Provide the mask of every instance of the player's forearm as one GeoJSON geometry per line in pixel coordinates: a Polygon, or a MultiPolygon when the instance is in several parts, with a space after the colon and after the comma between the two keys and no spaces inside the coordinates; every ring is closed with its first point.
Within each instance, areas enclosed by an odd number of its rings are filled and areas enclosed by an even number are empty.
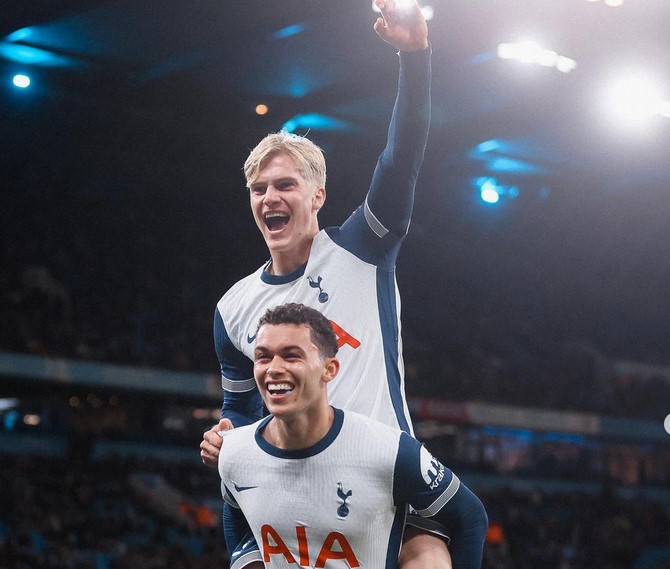
{"type": "Polygon", "coordinates": [[[237,427],[253,423],[263,417],[263,405],[262,400],[257,390],[239,393],[224,391],[224,397],[221,416],[231,420],[234,426],[237,427]]]}
{"type": "Polygon", "coordinates": [[[393,162],[403,162],[412,160],[412,164],[417,171],[422,161],[428,137],[431,112],[431,50],[429,46],[426,50],[413,52],[399,52],[400,65],[398,90],[388,134],[387,145],[384,153],[387,157],[391,153],[393,162]]]}
{"type": "Polygon", "coordinates": [[[484,506],[476,495],[469,490],[465,485],[461,484],[457,492],[434,518],[448,528],[450,535],[450,551],[453,569],[480,569],[482,562],[483,550],[488,523],[488,518],[484,506]]]}
{"type": "Polygon", "coordinates": [[[430,105],[431,56],[429,48],[422,52],[401,52],[398,92],[391,119],[387,137],[387,143],[378,160],[368,195],[368,204],[372,212],[387,229],[398,235],[404,235],[408,226],[413,206],[414,190],[419,171],[423,161],[428,136],[430,120],[430,105]]]}

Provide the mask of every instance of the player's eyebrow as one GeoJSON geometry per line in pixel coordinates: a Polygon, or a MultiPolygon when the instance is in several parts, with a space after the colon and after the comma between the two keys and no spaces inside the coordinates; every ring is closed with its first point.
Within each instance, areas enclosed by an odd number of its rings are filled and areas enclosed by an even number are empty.
{"type": "MultiPolygon", "coordinates": [[[[285,345],[280,347],[275,353],[282,354],[289,352],[297,352],[303,355],[306,353],[301,345],[296,344],[294,345],[285,345]]],[[[254,355],[264,355],[270,353],[270,349],[262,345],[257,345],[254,351],[254,355]]]]}

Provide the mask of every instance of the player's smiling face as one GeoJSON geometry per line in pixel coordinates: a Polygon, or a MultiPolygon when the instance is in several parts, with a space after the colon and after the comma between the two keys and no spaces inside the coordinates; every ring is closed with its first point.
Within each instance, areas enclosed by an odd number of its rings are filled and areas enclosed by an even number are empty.
{"type": "Polygon", "coordinates": [[[293,270],[306,261],[314,237],[319,230],[317,214],[325,200],[325,188],[315,188],[314,183],[304,178],[290,155],[279,153],[270,158],[260,171],[258,176],[250,185],[250,200],[254,219],[270,251],[273,261],[273,269],[278,274],[285,274],[293,270]]]}
{"type": "Polygon", "coordinates": [[[313,413],[317,414],[328,406],[326,395],[326,383],[335,377],[340,367],[336,359],[324,357],[311,339],[310,327],[303,325],[286,324],[274,325],[265,324],[258,330],[254,355],[254,374],[260,393],[269,412],[279,419],[286,419],[308,417],[313,413]]]}

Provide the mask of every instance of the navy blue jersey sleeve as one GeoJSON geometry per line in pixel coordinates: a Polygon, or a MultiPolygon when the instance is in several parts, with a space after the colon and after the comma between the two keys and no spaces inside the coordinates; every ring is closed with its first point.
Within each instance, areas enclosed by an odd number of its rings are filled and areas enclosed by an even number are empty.
{"type": "Polygon", "coordinates": [[[405,433],[401,434],[394,475],[394,500],[398,507],[409,503],[420,517],[430,519],[438,524],[448,533],[453,569],[479,569],[481,565],[488,520],[484,506],[474,493],[461,483],[457,476],[431,455],[423,445],[405,433]]]}
{"type": "Polygon", "coordinates": [[[404,236],[408,228],[413,207],[415,185],[424,156],[428,136],[431,110],[430,97],[431,69],[431,47],[423,51],[415,52],[400,52],[400,66],[398,91],[389,127],[386,144],[378,160],[364,207],[367,220],[371,228],[381,237],[388,231],[398,236],[404,236]]]}
{"type": "Polygon", "coordinates": [[[339,228],[328,228],[328,233],[335,242],[367,262],[389,269],[394,267],[402,240],[407,232],[413,207],[415,185],[425,152],[430,120],[431,53],[429,49],[419,52],[401,52],[398,91],[392,114],[385,147],[378,159],[366,199],[339,228]]]}
{"type": "Polygon", "coordinates": [[[255,561],[262,561],[262,555],[247,521],[242,512],[239,508],[226,501],[223,510],[224,536],[227,548],[230,554],[230,569],[240,569],[255,561]]]}
{"type": "Polygon", "coordinates": [[[230,419],[235,427],[250,424],[263,417],[263,403],[257,389],[253,375],[253,363],[248,357],[234,346],[229,337],[218,309],[216,308],[214,318],[214,336],[215,350],[220,364],[221,370],[223,393],[222,417],[230,419]]]}

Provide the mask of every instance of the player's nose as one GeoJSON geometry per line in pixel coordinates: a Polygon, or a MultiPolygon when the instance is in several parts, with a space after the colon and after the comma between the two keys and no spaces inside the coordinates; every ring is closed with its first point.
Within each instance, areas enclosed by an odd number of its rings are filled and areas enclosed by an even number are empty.
{"type": "Polygon", "coordinates": [[[266,370],[266,375],[272,377],[276,377],[284,372],[285,369],[283,363],[283,359],[276,355],[270,360],[266,370]]]}
{"type": "Polygon", "coordinates": [[[263,201],[267,204],[276,203],[279,199],[279,192],[277,188],[273,184],[269,184],[266,189],[263,201]]]}

